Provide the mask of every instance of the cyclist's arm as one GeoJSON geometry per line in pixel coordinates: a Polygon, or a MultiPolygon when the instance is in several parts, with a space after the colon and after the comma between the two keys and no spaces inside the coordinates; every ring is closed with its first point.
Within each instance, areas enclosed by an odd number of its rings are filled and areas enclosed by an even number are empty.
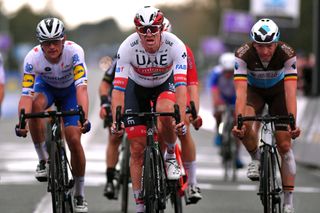
{"type": "Polygon", "coordinates": [[[237,57],[235,57],[235,63],[237,64],[237,68],[235,68],[234,73],[234,82],[236,94],[235,113],[236,116],[240,114],[245,115],[245,108],[247,100],[247,67],[246,62],[241,59],[237,57]]]}
{"type": "Polygon", "coordinates": [[[87,85],[80,85],[76,87],[76,91],[77,101],[78,105],[82,106],[83,110],[85,114],[85,119],[88,119],[88,117],[89,101],[87,89],[87,85]]]}
{"type": "Polygon", "coordinates": [[[194,101],[197,113],[199,112],[199,92],[198,85],[190,85],[187,87],[188,93],[190,96],[190,101],[194,101]]]}
{"type": "Polygon", "coordinates": [[[293,58],[288,59],[285,64],[285,76],[284,80],[285,94],[286,108],[287,106],[288,113],[292,113],[296,119],[297,107],[297,71],[295,66],[293,66],[291,65],[296,63],[296,57],[291,57],[293,58]]]}
{"type": "Polygon", "coordinates": [[[199,98],[198,79],[197,70],[195,61],[193,53],[191,49],[191,48],[186,45],[187,55],[187,91],[190,96],[190,101],[194,101],[197,113],[199,110],[199,98]]]}
{"type": "Polygon", "coordinates": [[[19,102],[18,109],[18,114],[20,114],[21,109],[25,109],[25,113],[30,113],[32,109],[32,101],[33,97],[32,96],[28,96],[22,95],[19,102]]]}

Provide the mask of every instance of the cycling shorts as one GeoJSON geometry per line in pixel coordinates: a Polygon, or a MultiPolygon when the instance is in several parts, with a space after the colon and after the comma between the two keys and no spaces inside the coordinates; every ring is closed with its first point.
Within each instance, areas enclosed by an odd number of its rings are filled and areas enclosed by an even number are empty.
{"type": "MultiPolygon", "coordinates": [[[[39,75],[36,79],[35,86],[35,92],[40,93],[41,93],[45,96],[47,100],[47,104],[46,109],[50,107],[53,103],[58,102],[61,107],[61,111],[66,111],[73,110],[77,109],[76,88],[74,84],[66,88],[56,88],[51,86],[45,82],[43,80],[39,75]]],[[[64,127],[70,126],[77,126],[78,124],[79,116],[66,116],[68,117],[63,117],[64,127]]]]}
{"type": "MultiPolygon", "coordinates": [[[[143,87],[135,83],[132,79],[128,78],[128,83],[125,92],[125,112],[129,113],[130,112],[151,112],[151,106],[150,104],[152,100],[158,100],[158,98],[164,98],[169,99],[173,101],[172,96],[164,93],[174,93],[175,91],[173,81],[173,75],[171,75],[164,83],[158,86],[153,88],[149,88],[143,87]]],[[[142,136],[145,131],[146,122],[145,119],[136,117],[127,117],[124,122],[129,139],[135,136],[142,136]]],[[[156,106],[153,107],[156,109],[156,106]]]]}
{"type": "MultiPolygon", "coordinates": [[[[282,115],[287,116],[288,114],[285,98],[284,81],[285,80],[282,80],[275,85],[269,88],[259,88],[251,86],[248,83],[247,98],[247,105],[253,107],[255,111],[256,115],[262,115],[265,104],[269,105],[268,106],[269,112],[268,112],[271,116],[278,115],[282,115]]],[[[277,122],[279,123],[275,123],[275,129],[278,130],[286,131],[287,129],[288,123],[284,122],[277,122]]]]}

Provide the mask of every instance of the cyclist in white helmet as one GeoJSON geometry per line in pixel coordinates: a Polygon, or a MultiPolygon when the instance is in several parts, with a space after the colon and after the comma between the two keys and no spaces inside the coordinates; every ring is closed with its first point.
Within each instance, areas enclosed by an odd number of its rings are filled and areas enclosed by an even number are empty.
{"type": "MultiPolygon", "coordinates": [[[[187,83],[187,56],[185,46],[181,40],[171,33],[163,32],[163,13],[157,8],[146,6],[137,11],[134,21],[136,32],[130,35],[120,46],[118,53],[117,67],[113,83],[114,87],[112,94],[112,110],[113,120],[115,120],[116,108],[119,104],[127,112],[134,111],[132,112],[150,111],[149,103],[151,99],[156,99],[156,112],[173,111],[174,102],[180,106],[181,122],[185,119],[187,83]],[[173,99],[170,93],[175,93],[176,97],[173,99]]],[[[126,118],[125,123],[126,131],[130,144],[131,157],[130,164],[132,186],[136,203],[136,212],[144,212],[144,205],[141,193],[141,181],[143,157],[143,153],[146,142],[146,124],[144,120],[137,118],[126,118]]],[[[183,122],[172,126],[173,120],[171,117],[160,117],[158,121],[158,136],[162,138],[167,144],[167,151],[165,157],[165,161],[168,179],[177,179],[182,175],[175,156],[175,143],[177,138],[176,133],[181,134],[186,134],[186,127],[183,122]]],[[[117,132],[113,123],[112,130],[113,134],[121,135],[123,130],[117,132]]]]}
{"type": "MultiPolygon", "coordinates": [[[[280,36],[280,32],[277,25],[270,19],[264,18],[256,22],[253,26],[250,34],[252,42],[244,44],[236,50],[235,59],[234,79],[236,91],[236,115],[253,116],[257,114],[261,114],[263,109],[267,103],[270,115],[288,115],[288,113],[292,113],[296,119],[297,113],[297,100],[296,96],[297,90],[297,80],[296,57],[294,49],[284,42],[279,41],[280,36]]],[[[290,141],[300,135],[300,130],[298,127],[294,130],[290,129],[289,125],[284,122],[280,122],[275,125],[275,136],[277,147],[281,157],[281,171],[284,196],[283,203],[283,213],[290,213],[294,212],[293,203],[293,194],[295,182],[296,168],[295,160],[290,141]]],[[[233,132],[236,137],[240,138],[253,160],[249,165],[247,176],[252,180],[259,180],[260,154],[258,148],[258,130],[252,127],[252,122],[245,122],[245,126],[239,131],[235,125],[233,132]]]]}
{"type": "MultiPolygon", "coordinates": [[[[201,200],[202,198],[200,189],[197,185],[196,170],[196,148],[195,143],[191,135],[190,129],[190,123],[192,123],[197,130],[202,124],[202,119],[199,115],[194,121],[191,115],[187,115],[185,121],[187,128],[187,134],[178,136],[181,142],[182,159],[184,168],[185,168],[188,175],[188,187],[186,190],[186,204],[194,204],[201,200]]],[[[193,53],[190,47],[186,45],[187,55],[187,91],[188,95],[187,104],[188,106],[190,101],[194,101],[196,109],[198,113],[199,107],[199,91],[197,71],[196,65],[193,53]]],[[[163,31],[172,32],[172,26],[170,22],[167,18],[164,18],[163,25],[164,26],[163,31]]]]}
{"type": "MultiPolygon", "coordinates": [[[[218,133],[218,129],[222,119],[222,114],[225,112],[226,106],[234,106],[236,98],[236,95],[233,80],[233,74],[235,59],[234,53],[230,52],[224,52],[219,58],[219,65],[214,66],[210,74],[209,81],[209,85],[211,90],[214,115],[216,122],[216,132],[215,143],[217,146],[221,146],[222,140],[222,136],[218,133]]],[[[237,147],[236,166],[238,168],[243,168],[243,164],[240,158],[239,153],[240,143],[237,143],[237,147]]]]}
{"type": "Polygon", "coordinates": [[[0,52],[0,118],[1,116],[1,108],[4,97],[5,87],[5,76],[4,63],[3,58],[0,52]]]}
{"type": "MultiPolygon", "coordinates": [[[[39,22],[36,29],[36,35],[40,44],[32,49],[26,56],[24,60],[24,72],[22,84],[22,93],[18,108],[19,112],[23,107],[26,113],[33,112],[41,112],[48,108],[54,103],[58,101],[60,103],[62,111],[68,111],[77,108],[77,105],[81,105],[85,113],[85,122],[82,128],[78,126],[78,116],[71,116],[63,118],[64,126],[64,134],[71,153],[71,164],[74,175],[75,182],[74,195],[74,208],[75,212],[88,212],[87,202],[85,201],[84,190],[84,181],[86,161],[84,151],[80,140],[81,134],[89,131],[91,126],[87,116],[88,112],[87,73],[87,69],[84,57],[84,51],[79,45],[71,41],[66,41],[65,31],[63,22],[56,18],[46,18],[39,22]]],[[[28,124],[32,138],[39,161],[36,171],[35,176],[38,181],[47,181],[48,154],[46,150],[43,119],[29,119],[28,124]]],[[[28,129],[20,129],[18,124],[16,128],[16,135],[26,137],[28,129]]]]}

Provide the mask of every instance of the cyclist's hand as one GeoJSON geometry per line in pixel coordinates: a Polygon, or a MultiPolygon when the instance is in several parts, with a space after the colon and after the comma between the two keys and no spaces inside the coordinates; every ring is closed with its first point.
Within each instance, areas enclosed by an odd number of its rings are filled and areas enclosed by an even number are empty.
{"type": "Polygon", "coordinates": [[[238,129],[237,126],[234,126],[232,130],[232,132],[235,137],[240,139],[241,140],[243,139],[246,129],[244,125],[240,128],[242,129],[238,129]]]}
{"type": "Polygon", "coordinates": [[[18,123],[15,127],[15,132],[18,137],[26,137],[27,135],[28,130],[26,129],[20,129],[20,125],[18,123]]]}
{"type": "Polygon", "coordinates": [[[299,137],[299,136],[301,133],[301,129],[297,127],[296,127],[293,131],[290,127],[289,125],[288,130],[292,139],[294,139],[298,137],[299,137]]]}
{"type": "Polygon", "coordinates": [[[81,133],[85,134],[85,133],[89,132],[91,128],[91,124],[89,120],[86,119],[82,126],[80,127],[81,133]]]}
{"type": "Polygon", "coordinates": [[[124,133],[124,131],[125,127],[123,122],[121,122],[120,129],[121,130],[117,130],[116,127],[116,122],[113,122],[111,128],[111,133],[119,137],[121,137],[124,133]]]}
{"type": "Polygon", "coordinates": [[[201,116],[198,115],[196,119],[193,119],[191,115],[189,118],[190,118],[190,121],[196,130],[198,130],[202,125],[202,120],[201,116]]]}
{"type": "Polygon", "coordinates": [[[179,135],[186,135],[187,131],[187,127],[184,122],[180,122],[180,123],[175,125],[175,132],[179,135]]]}
{"type": "Polygon", "coordinates": [[[100,111],[99,115],[101,119],[104,119],[106,117],[107,113],[104,106],[103,105],[100,107],[100,111]]]}

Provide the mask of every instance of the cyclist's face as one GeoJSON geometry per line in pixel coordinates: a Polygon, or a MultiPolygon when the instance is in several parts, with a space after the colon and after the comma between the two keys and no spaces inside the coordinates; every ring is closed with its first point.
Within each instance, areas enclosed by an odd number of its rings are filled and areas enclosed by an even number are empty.
{"type": "Polygon", "coordinates": [[[41,43],[41,46],[45,56],[48,61],[54,63],[58,62],[63,49],[63,47],[65,39],[61,40],[57,40],[45,41],[41,43]]]}
{"type": "Polygon", "coordinates": [[[277,45],[277,43],[264,44],[254,43],[253,45],[257,52],[262,62],[269,62],[271,59],[276,49],[277,45]]]}
{"type": "Polygon", "coordinates": [[[136,28],[137,31],[141,40],[141,43],[145,50],[150,53],[154,53],[160,48],[161,38],[161,34],[162,30],[160,25],[158,26],[147,26],[139,28],[136,28]]]}

